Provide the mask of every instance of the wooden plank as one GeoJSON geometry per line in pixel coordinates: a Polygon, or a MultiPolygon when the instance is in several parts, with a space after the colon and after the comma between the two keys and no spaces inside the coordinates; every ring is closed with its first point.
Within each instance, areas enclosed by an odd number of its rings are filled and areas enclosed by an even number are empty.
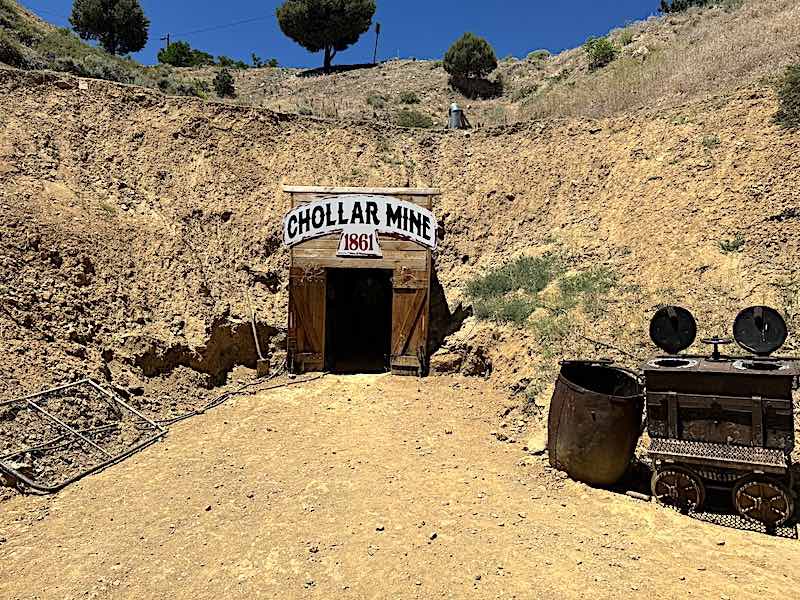
{"type": "Polygon", "coordinates": [[[289,323],[290,333],[293,340],[293,353],[291,359],[295,365],[295,370],[302,372],[309,370],[319,370],[324,366],[326,305],[327,293],[326,276],[324,272],[311,277],[298,276],[295,270],[290,280],[290,314],[289,323]]]}
{"type": "Polygon", "coordinates": [[[410,260],[408,259],[393,260],[362,258],[340,258],[318,257],[319,258],[296,256],[293,259],[293,266],[299,268],[319,267],[322,268],[342,268],[365,269],[389,269],[393,270],[405,266],[417,270],[425,270],[426,261],[423,254],[421,258],[416,258],[420,253],[414,253],[414,258],[410,260]]]}
{"type": "Polygon", "coordinates": [[[305,194],[310,193],[331,195],[332,194],[366,194],[389,195],[430,196],[442,195],[441,189],[435,188],[371,188],[349,187],[302,186],[295,186],[283,185],[283,191],[287,193],[298,194],[305,194]]]}
{"type": "MultiPolygon", "coordinates": [[[[384,249],[382,259],[388,261],[395,261],[399,263],[403,263],[407,262],[415,264],[422,264],[421,270],[425,270],[426,256],[425,252],[392,250],[384,249]]],[[[346,260],[350,260],[350,257],[337,257],[335,248],[313,248],[296,246],[293,250],[293,258],[324,258],[346,260]]]]}
{"type": "Polygon", "coordinates": [[[397,356],[392,359],[392,368],[399,367],[413,368],[416,369],[420,367],[419,359],[415,356],[397,356]]]}
{"type": "Polygon", "coordinates": [[[752,400],[752,445],[756,447],[760,447],[764,445],[764,432],[763,423],[764,407],[762,397],[754,397],[752,400]]]}
{"type": "MultiPolygon", "coordinates": [[[[414,242],[383,238],[379,234],[379,241],[381,248],[384,252],[388,251],[393,252],[429,252],[427,248],[414,242]]],[[[335,253],[339,246],[340,242],[340,233],[333,236],[328,236],[306,241],[295,246],[294,249],[324,249],[331,250],[335,253]]]]}
{"type": "MultiPolygon", "coordinates": [[[[331,197],[334,194],[316,193],[293,193],[291,204],[292,208],[318,200],[331,197]]],[[[391,196],[400,200],[404,200],[431,210],[432,205],[432,196],[424,196],[404,195],[392,194],[391,196]]]]}
{"type": "Polygon", "coordinates": [[[668,432],[670,437],[676,439],[678,438],[678,398],[676,394],[672,393],[668,393],[667,397],[668,415],[668,432]]]}
{"type": "Polygon", "coordinates": [[[416,356],[419,339],[421,336],[418,330],[421,314],[426,303],[427,289],[416,289],[412,290],[394,289],[392,328],[392,357],[405,355],[416,356]]]}

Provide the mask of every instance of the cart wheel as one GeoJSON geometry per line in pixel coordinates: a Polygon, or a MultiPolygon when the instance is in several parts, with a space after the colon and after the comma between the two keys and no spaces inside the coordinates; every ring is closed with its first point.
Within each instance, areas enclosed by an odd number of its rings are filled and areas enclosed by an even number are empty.
{"type": "Polygon", "coordinates": [[[785,485],[777,481],[761,477],[748,477],[738,482],[733,489],[732,495],[734,505],[738,513],[742,516],[762,523],[768,527],[772,528],[781,526],[792,517],[794,510],[792,495],[785,485]]]}
{"type": "Polygon", "coordinates": [[[700,477],[689,469],[681,467],[671,467],[655,472],[651,481],[651,490],[654,497],[659,503],[676,508],[684,512],[691,510],[699,510],[705,502],[705,487],[700,477]]]}

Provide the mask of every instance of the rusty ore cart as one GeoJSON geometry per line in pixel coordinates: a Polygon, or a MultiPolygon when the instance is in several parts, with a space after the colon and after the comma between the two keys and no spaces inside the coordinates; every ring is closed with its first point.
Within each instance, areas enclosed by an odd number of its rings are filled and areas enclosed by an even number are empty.
{"type": "Polygon", "coordinates": [[[686,356],[677,354],[694,343],[696,324],[690,313],[679,307],[666,307],[658,312],[651,323],[651,339],[669,355],[652,359],[642,366],[646,385],[647,426],[650,439],[649,454],[653,462],[652,492],[657,501],[686,510],[701,510],[709,487],[730,490],[733,505],[741,516],[760,522],[768,528],[781,526],[794,517],[794,496],[790,455],[794,446],[793,387],[800,372],[798,360],[769,358],[786,340],[786,325],[778,313],[766,307],[754,307],[741,312],[734,325],[734,337],[740,346],[753,354],[743,357],[724,356],[718,349],[734,340],[717,338],[702,340],[713,347],[712,356],[686,356]]]}

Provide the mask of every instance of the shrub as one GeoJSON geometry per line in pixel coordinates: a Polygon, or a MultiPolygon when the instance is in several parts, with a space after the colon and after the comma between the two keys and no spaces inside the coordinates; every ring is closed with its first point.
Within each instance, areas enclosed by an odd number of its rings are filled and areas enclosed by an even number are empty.
{"type": "Polygon", "coordinates": [[[416,104],[420,103],[420,99],[416,93],[412,91],[404,91],[400,93],[399,99],[401,104],[416,104]]]}
{"type": "Polygon", "coordinates": [[[784,127],[791,129],[795,129],[800,128],[800,65],[794,65],[787,68],[780,80],[778,88],[779,109],[775,117],[777,122],[784,127]]]}
{"type": "Polygon", "coordinates": [[[379,109],[384,108],[387,102],[387,98],[380,94],[372,94],[368,96],[366,101],[368,105],[374,108],[379,109]]]}
{"type": "Polygon", "coordinates": [[[528,298],[517,296],[509,298],[494,298],[476,302],[474,309],[475,316],[481,319],[493,320],[500,323],[513,323],[521,326],[539,306],[536,302],[528,298]]]}
{"type": "Polygon", "coordinates": [[[718,135],[714,134],[710,134],[704,136],[701,143],[705,149],[710,150],[717,147],[721,145],[721,141],[718,135]]]}
{"type": "Polygon", "coordinates": [[[262,60],[259,56],[252,52],[251,56],[251,60],[254,67],[259,68],[266,67],[277,68],[279,64],[277,59],[273,58],[266,60],[262,60]]]}
{"type": "Polygon", "coordinates": [[[229,97],[235,97],[235,86],[233,77],[226,67],[222,67],[217,73],[213,81],[213,86],[216,93],[220,98],[229,97]]]}
{"type": "Polygon", "coordinates": [[[590,306],[596,302],[598,298],[610,290],[616,282],[616,278],[612,272],[601,267],[562,278],[559,282],[559,290],[560,294],[559,305],[561,309],[571,309],[578,305],[582,300],[585,306],[590,306]]]}
{"type": "Polygon", "coordinates": [[[466,33],[453,44],[444,56],[443,66],[450,75],[456,78],[483,78],[496,69],[498,64],[494,50],[486,40],[471,33],[466,33]]]}
{"type": "Polygon", "coordinates": [[[511,97],[512,101],[517,102],[524,100],[529,97],[533,95],[537,92],[539,88],[537,84],[532,84],[523,86],[514,92],[511,97]]]}
{"type": "Polygon", "coordinates": [[[396,114],[395,121],[398,126],[414,128],[432,128],[434,125],[433,119],[428,115],[415,110],[407,109],[403,109],[396,114]]]}
{"type": "Polygon", "coordinates": [[[250,67],[244,62],[240,60],[233,59],[229,57],[224,55],[220,55],[217,60],[217,63],[220,67],[225,68],[239,69],[242,70],[250,67]]]}
{"type": "Polygon", "coordinates": [[[163,76],[157,82],[157,87],[165,94],[177,96],[187,96],[205,98],[210,91],[211,87],[208,82],[198,79],[175,79],[170,76],[163,76]]]}
{"type": "Polygon", "coordinates": [[[726,254],[731,253],[739,253],[743,251],[746,241],[746,237],[740,233],[732,238],[725,240],[721,240],[719,244],[721,252],[726,254]]]}
{"type": "Polygon", "coordinates": [[[469,281],[466,290],[466,295],[473,303],[476,317],[519,324],[526,321],[536,312],[536,319],[531,322],[531,326],[540,339],[552,342],[564,336],[569,330],[569,311],[581,305],[587,314],[596,315],[603,309],[607,292],[615,285],[616,279],[611,270],[601,267],[578,273],[565,274],[562,262],[556,256],[548,255],[539,258],[521,257],[483,276],[469,281]]]}
{"type": "Polygon", "coordinates": [[[54,70],[69,73],[81,77],[100,79],[122,83],[134,83],[134,73],[113,60],[105,60],[96,56],[90,55],[81,59],[67,56],[52,59],[49,66],[54,70]]]}
{"type": "Polygon", "coordinates": [[[551,54],[548,50],[544,49],[539,49],[541,50],[536,50],[528,54],[527,60],[536,64],[539,65],[549,58],[551,54]]]}
{"type": "Polygon", "coordinates": [[[606,66],[612,62],[616,57],[618,51],[615,45],[606,37],[592,38],[585,43],[584,48],[589,60],[589,69],[593,71],[606,66]]]}
{"type": "Polygon", "coordinates": [[[195,67],[215,64],[213,56],[205,52],[191,48],[187,42],[181,41],[177,41],[162,49],[158,53],[157,58],[160,63],[178,67],[195,67]]]}
{"type": "Polygon", "coordinates": [[[715,3],[714,0],[661,0],[659,10],[663,13],[673,13],[685,11],[692,7],[704,7],[715,3]]]}
{"type": "Polygon", "coordinates": [[[22,68],[25,62],[25,58],[21,48],[5,34],[1,28],[0,31],[0,62],[4,63],[10,66],[18,68],[22,68]]]}
{"type": "Polygon", "coordinates": [[[633,42],[634,38],[634,32],[630,29],[625,29],[618,35],[618,41],[620,45],[624,47],[629,45],[633,42]]]}

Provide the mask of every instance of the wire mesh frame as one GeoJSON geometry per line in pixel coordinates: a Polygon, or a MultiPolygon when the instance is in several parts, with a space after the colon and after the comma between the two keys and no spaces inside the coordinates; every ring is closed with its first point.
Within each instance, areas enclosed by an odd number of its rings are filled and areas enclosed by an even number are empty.
{"type": "Polygon", "coordinates": [[[655,438],[651,440],[649,450],[650,454],[660,458],[664,457],[679,459],[698,459],[718,462],[722,464],[728,463],[733,466],[738,465],[748,465],[774,468],[784,470],[789,466],[786,453],[781,450],[750,446],[741,446],[665,438],[655,438]]]}
{"type": "Polygon", "coordinates": [[[55,485],[48,485],[37,481],[20,472],[6,462],[10,458],[24,454],[34,449],[29,448],[4,456],[0,461],[0,471],[33,490],[45,494],[54,493],[82,478],[119,462],[166,436],[167,430],[135,409],[114,393],[108,391],[92,380],[87,378],[76,382],[56,387],[23,397],[1,402],[0,407],[23,404],[43,415],[46,419],[55,424],[66,433],[55,440],[50,440],[46,446],[56,443],[60,439],[71,437],[79,439],[106,457],[103,461],[55,485]],[[88,386],[119,407],[124,409],[141,420],[147,427],[156,431],[153,435],[116,455],[112,455],[83,435],[93,430],[78,431],[33,401],[37,399],[46,398],[58,392],[62,392],[83,386],[88,386]]]}

